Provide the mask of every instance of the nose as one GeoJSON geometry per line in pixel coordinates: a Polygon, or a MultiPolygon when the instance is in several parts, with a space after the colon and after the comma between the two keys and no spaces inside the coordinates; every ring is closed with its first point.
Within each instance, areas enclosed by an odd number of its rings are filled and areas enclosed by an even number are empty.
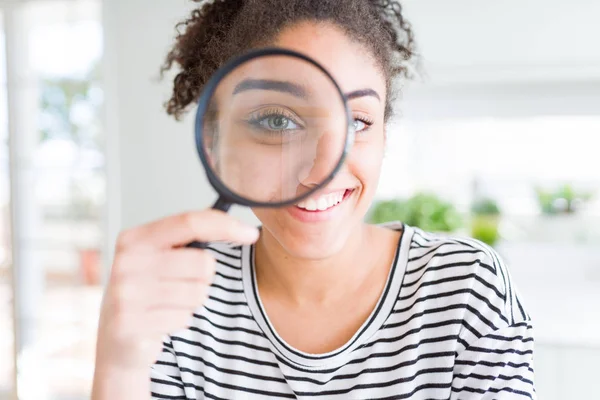
{"type": "Polygon", "coordinates": [[[339,161],[342,151],[342,146],[338,136],[332,133],[324,133],[318,138],[315,146],[314,157],[312,161],[307,162],[300,171],[299,178],[300,183],[307,187],[313,187],[319,185],[329,178],[339,161]]]}

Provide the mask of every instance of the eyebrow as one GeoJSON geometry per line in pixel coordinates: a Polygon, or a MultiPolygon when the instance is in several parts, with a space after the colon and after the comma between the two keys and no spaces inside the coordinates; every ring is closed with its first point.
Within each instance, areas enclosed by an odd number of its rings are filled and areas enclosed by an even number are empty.
{"type": "MultiPolygon", "coordinates": [[[[234,95],[245,91],[254,90],[269,90],[291,94],[298,98],[307,99],[307,91],[300,85],[287,81],[283,81],[263,79],[246,79],[235,86],[233,93],[234,95]]],[[[345,94],[346,98],[350,100],[362,97],[371,96],[376,98],[381,101],[381,98],[375,90],[369,88],[353,91],[345,94]]]]}
{"type": "Polygon", "coordinates": [[[367,88],[368,89],[355,90],[357,91],[350,92],[346,94],[347,99],[350,100],[361,97],[370,96],[374,97],[381,101],[381,99],[379,95],[375,90],[367,88]]]}
{"type": "Polygon", "coordinates": [[[308,96],[306,90],[301,86],[292,82],[260,79],[246,79],[235,86],[233,93],[234,95],[245,91],[254,90],[270,90],[279,92],[292,94],[294,96],[304,99],[308,96]]]}

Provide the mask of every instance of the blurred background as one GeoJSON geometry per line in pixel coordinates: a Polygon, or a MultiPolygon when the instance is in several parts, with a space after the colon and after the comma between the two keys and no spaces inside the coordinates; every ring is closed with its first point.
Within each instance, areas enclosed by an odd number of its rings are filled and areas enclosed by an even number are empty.
{"type": "MultiPolygon", "coordinates": [[[[405,11],[416,32],[424,72],[406,88],[397,108],[397,117],[388,128],[388,146],[377,200],[367,217],[374,223],[397,219],[430,230],[477,237],[495,247],[506,261],[536,325],[536,376],[539,399],[600,399],[595,383],[600,361],[600,55],[600,2],[577,0],[566,3],[556,0],[507,0],[503,2],[456,0],[405,0],[405,11]]],[[[119,230],[167,215],[208,206],[216,199],[195,154],[191,116],[178,124],[161,109],[170,92],[169,77],[159,82],[159,67],[175,33],[174,26],[195,4],[185,0],[0,0],[0,400],[77,400],[89,398],[93,368],[95,332],[103,286],[119,230]]],[[[247,210],[233,209],[236,216],[255,221],[247,210]]]]}

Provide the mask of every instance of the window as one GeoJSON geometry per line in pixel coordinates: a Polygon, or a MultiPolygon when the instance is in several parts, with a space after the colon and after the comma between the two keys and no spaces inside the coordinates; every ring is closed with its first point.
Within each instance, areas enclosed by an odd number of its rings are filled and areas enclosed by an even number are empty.
{"type": "MultiPolygon", "coordinates": [[[[13,288],[9,283],[7,266],[0,270],[0,307],[4,307],[12,291],[18,301],[15,313],[18,338],[17,360],[18,364],[17,383],[19,399],[87,398],[91,385],[97,317],[101,294],[103,219],[105,196],[105,170],[103,135],[100,115],[103,99],[100,71],[102,52],[102,32],[99,1],[43,1],[14,2],[4,8],[6,49],[0,49],[0,64],[5,65],[10,84],[4,80],[0,94],[0,121],[11,121],[9,134],[4,125],[0,126],[0,241],[0,261],[14,253],[12,269],[16,281],[13,288]],[[13,216],[12,249],[8,246],[10,208],[13,216]],[[8,163],[6,138],[11,135],[11,159],[8,163]],[[14,191],[7,197],[9,182],[14,191]]],[[[3,321],[0,325],[0,355],[6,360],[13,360],[12,331],[3,321]]],[[[11,389],[12,371],[0,370],[0,390],[11,389]]],[[[1,312],[1,318],[12,314],[1,312]]]]}
{"type": "Polygon", "coordinates": [[[0,364],[0,398],[6,396],[13,390],[14,372],[14,346],[12,300],[13,295],[11,283],[10,265],[11,261],[10,250],[10,221],[9,203],[10,197],[9,164],[8,134],[6,65],[2,56],[5,52],[3,17],[0,9],[0,359],[6,360],[0,364]]]}

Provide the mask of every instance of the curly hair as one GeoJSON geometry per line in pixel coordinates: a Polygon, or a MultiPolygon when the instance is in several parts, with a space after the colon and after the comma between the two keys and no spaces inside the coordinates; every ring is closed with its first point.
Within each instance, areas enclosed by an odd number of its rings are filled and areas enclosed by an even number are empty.
{"type": "Polygon", "coordinates": [[[215,71],[232,57],[246,50],[269,44],[283,28],[305,21],[326,22],[335,24],[351,38],[367,48],[384,74],[388,94],[385,115],[386,119],[390,116],[395,95],[392,90],[394,79],[401,77],[409,78],[410,74],[406,64],[415,56],[413,31],[403,15],[401,3],[392,0],[192,0],[201,3],[187,19],[177,24],[177,33],[174,45],[167,55],[161,70],[162,75],[177,63],[180,70],[175,77],[172,96],[165,104],[166,112],[179,120],[188,106],[197,101],[203,87],[215,71]]]}

